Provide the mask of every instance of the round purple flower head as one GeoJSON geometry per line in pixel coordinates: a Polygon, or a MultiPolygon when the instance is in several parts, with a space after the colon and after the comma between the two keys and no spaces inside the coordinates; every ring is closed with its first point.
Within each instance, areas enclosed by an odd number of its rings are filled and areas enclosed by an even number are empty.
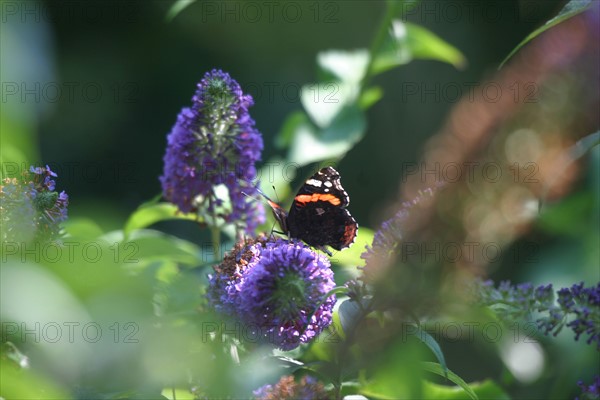
{"type": "Polygon", "coordinates": [[[209,217],[212,225],[218,217],[228,223],[235,223],[250,233],[264,220],[264,209],[262,204],[249,198],[244,193],[252,196],[257,194],[256,185],[251,182],[256,176],[255,164],[260,158],[263,147],[262,136],[254,126],[255,122],[250,116],[248,110],[253,104],[252,97],[243,93],[239,84],[226,73],[219,70],[212,70],[201,80],[193,97],[191,107],[182,109],[167,139],[168,144],[164,158],[164,172],[160,178],[164,197],[169,201],[177,205],[182,212],[197,212],[209,217]]]}
{"type": "Polygon", "coordinates": [[[274,385],[265,385],[253,392],[254,398],[258,400],[305,400],[326,399],[330,398],[323,384],[319,382],[313,377],[309,376],[305,376],[298,382],[295,381],[293,376],[284,376],[274,385]]]}
{"type": "Polygon", "coordinates": [[[284,350],[290,350],[313,339],[332,322],[332,310],[335,303],[335,296],[324,297],[335,286],[329,260],[302,243],[292,242],[282,239],[260,240],[238,244],[219,266],[215,267],[215,274],[209,277],[210,281],[207,295],[210,303],[217,311],[233,316],[248,325],[253,334],[284,350]]]}
{"type": "Polygon", "coordinates": [[[67,219],[68,196],[64,191],[59,194],[55,190],[55,181],[52,179],[58,176],[48,167],[35,167],[31,166],[29,171],[23,173],[22,178],[5,178],[0,186],[0,222],[2,226],[1,240],[10,241],[26,242],[34,239],[39,240],[50,240],[59,236],[60,230],[60,223],[67,219]]]}

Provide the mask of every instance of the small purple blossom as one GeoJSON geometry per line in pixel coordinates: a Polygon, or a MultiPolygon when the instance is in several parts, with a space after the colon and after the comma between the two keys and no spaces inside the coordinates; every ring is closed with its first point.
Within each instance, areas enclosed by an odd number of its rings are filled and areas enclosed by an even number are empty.
{"type": "Polygon", "coordinates": [[[196,212],[210,218],[209,222],[214,225],[217,218],[222,219],[227,223],[235,223],[249,233],[264,221],[264,209],[262,203],[253,200],[245,194],[252,196],[257,194],[256,186],[252,181],[256,175],[255,163],[260,159],[263,146],[262,136],[254,126],[255,122],[250,116],[248,110],[253,104],[252,97],[243,93],[239,84],[226,73],[219,70],[213,70],[205,75],[192,99],[192,107],[182,109],[167,139],[168,144],[164,160],[164,172],[160,178],[164,197],[169,201],[177,205],[182,212],[196,212]],[[225,204],[223,199],[228,199],[230,204],[225,204]]]}
{"type": "Polygon", "coordinates": [[[313,339],[332,323],[332,310],[335,303],[335,296],[324,297],[334,286],[333,275],[328,259],[299,242],[292,242],[282,239],[272,239],[239,244],[225,258],[222,264],[215,267],[215,274],[211,276],[207,293],[209,302],[217,311],[238,318],[252,329],[254,334],[270,342],[283,350],[290,350],[313,339]]]}
{"type": "Polygon", "coordinates": [[[593,382],[589,385],[587,385],[583,382],[579,380],[578,385],[582,391],[580,397],[576,397],[576,400],[581,399],[581,400],[590,399],[600,399],[600,375],[596,375],[593,380],[593,382]]]}
{"type": "Polygon", "coordinates": [[[57,176],[49,167],[35,167],[31,166],[28,172],[24,172],[22,178],[5,178],[0,187],[0,221],[2,225],[2,241],[10,241],[27,242],[34,239],[39,240],[50,240],[59,236],[60,230],[60,223],[67,219],[68,196],[63,190],[60,194],[55,191],[56,184],[54,180],[57,176]]]}
{"type": "Polygon", "coordinates": [[[528,318],[534,313],[542,313],[536,321],[539,328],[544,334],[556,336],[565,326],[573,330],[576,341],[583,335],[587,336],[587,345],[595,342],[600,350],[600,282],[595,286],[585,287],[583,282],[558,290],[556,298],[551,284],[535,287],[528,283],[513,286],[507,281],[502,281],[496,290],[492,281],[477,282],[475,286],[477,302],[482,305],[493,307],[500,317],[512,319],[528,318]]]}
{"type": "Polygon", "coordinates": [[[330,399],[323,384],[318,382],[316,378],[309,376],[305,376],[298,382],[295,381],[293,376],[283,376],[275,385],[265,385],[253,392],[255,399],[260,400],[309,400],[330,399]]]}

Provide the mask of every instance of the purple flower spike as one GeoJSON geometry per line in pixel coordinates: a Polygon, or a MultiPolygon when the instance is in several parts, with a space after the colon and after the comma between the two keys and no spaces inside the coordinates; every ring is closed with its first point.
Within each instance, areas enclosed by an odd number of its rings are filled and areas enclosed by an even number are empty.
{"type": "Polygon", "coordinates": [[[262,204],[245,195],[253,196],[258,194],[256,187],[252,182],[256,175],[255,163],[260,159],[263,146],[262,136],[254,126],[255,124],[248,111],[249,107],[253,105],[252,97],[243,93],[239,84],[226,73],[219,70],[214,70],[204,75],[192,100],[192,107],[182,109],[173,128],[167,138],[168,144],[164,160],[164,172],[160,178],[164,197],[169,201],[177,205],[182,212],[197,212],[212,217],[213,221],[217,216],[228,223],[235,223],[249,233],[253,232],[256,226],[264,222],[264,209],[262,204]],[[223,206],[223,197],[228,198],[230,202],[230,207],[223,206]]]}

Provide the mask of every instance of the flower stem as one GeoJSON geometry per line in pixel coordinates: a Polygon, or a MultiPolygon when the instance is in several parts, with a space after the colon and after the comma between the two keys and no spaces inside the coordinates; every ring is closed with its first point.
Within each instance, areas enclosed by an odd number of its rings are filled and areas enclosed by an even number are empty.
{"type": "Polygon", "coordinates": [[[215,249],[215,254],[220,254],[220,244],[221,246],[220,239],[220,232],[219,228],[213,226],[212,228],[211,226],[211,240],[215,249]]]}
{"type": "Polygon", "coordinates": [[[403,4],[403,1],[392,1],[387,3],[386,12],[381,23],[380,24],[369,50],[369,59],[364,76],[361,83],[361,92],[363,92],[366,87],[368,82],[372,77],[374,61],[377,53],[381,47],[384,41],[398,7],[398,4],[403,4]]]}

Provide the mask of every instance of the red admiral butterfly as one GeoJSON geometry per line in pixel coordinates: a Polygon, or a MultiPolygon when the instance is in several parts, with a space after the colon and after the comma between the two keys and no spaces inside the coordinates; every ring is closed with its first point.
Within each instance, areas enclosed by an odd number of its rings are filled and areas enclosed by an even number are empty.
{"type": "Polygon", "coordinates": [[[349,196],[341,185],[339,173],[332,167],[324,167],[305,182],[294,198],[294,202],[288,212],[264,195],[272,209],[275,217],[284,233],[290,237],[299,239],[311,246],[327,251],[323,246],[329,246],[338,251],[348,247],[353,243],[358,231],[358,225],[347,209],[349,202],[349,196]]]}

